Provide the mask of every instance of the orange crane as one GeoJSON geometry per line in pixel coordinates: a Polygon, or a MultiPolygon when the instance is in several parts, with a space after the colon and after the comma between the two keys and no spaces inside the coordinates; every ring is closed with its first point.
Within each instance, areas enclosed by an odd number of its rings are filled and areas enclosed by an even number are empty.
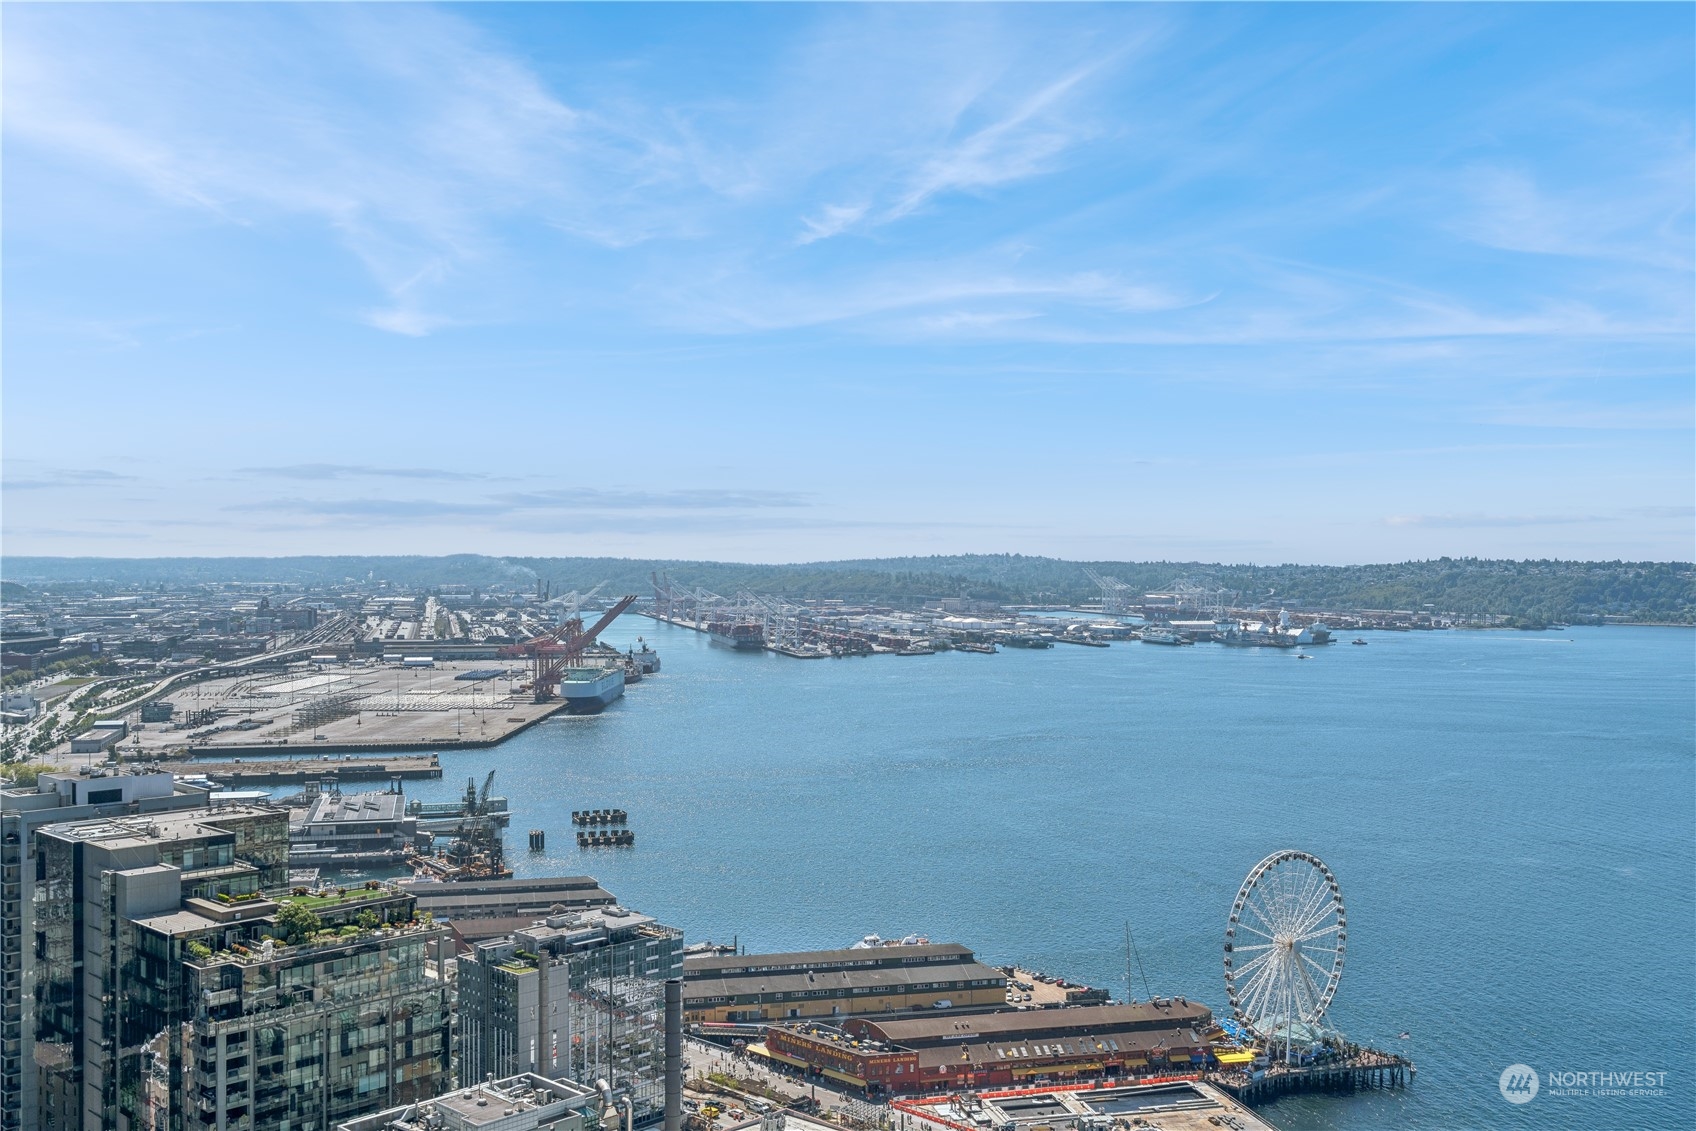
{"type": "Polygon", "coordinates": [[[554,697],[564,669],[578,663],[584,650],[596,637],[637,599],[635,595],[627,595],[618,600],[589,630],[584,630],[581,617],[574,614],[554,629],[525,641],[506,646],[498,654],[503,657],[528,656],[532,666],[532,677],[529,687],[536,703],[545,702],[554,697]]]}

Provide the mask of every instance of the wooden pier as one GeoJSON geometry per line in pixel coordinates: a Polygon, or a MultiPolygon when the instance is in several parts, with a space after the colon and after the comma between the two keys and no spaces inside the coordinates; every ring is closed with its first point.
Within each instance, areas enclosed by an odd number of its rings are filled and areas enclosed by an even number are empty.
{"type": "Polygon", "coordinates": [[[1243,1103],[1253,1105],[1293,1093],[1352,1093],[1363,1090],[1406,1087],[1417,1071],[1411,1061],[1399,1056],[1368,1049],[1362,1049],[1344,1059],[1308,1066],[1290,1066],[1274,1064],[1258,1077],[1236,1071],[1217,1071],[1206,1074],[1207,1081],[1229,1092],[1243,1103]]]}
{"type": "Polygon", "coordinates": [[[201,761],[157,764],[157,769],[179,775],[204,776],[232,786],[261,787],[318,781],[333,782],[436,779],[442,778],[442,769],[436,755],[425,756],[346,760],[322,759],[231,761],[201,761]]]}

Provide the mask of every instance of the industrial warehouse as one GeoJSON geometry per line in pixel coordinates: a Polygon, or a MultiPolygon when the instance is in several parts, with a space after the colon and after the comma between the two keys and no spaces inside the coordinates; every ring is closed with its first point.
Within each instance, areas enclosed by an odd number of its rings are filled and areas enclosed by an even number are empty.
{"type": "Polygon", "coordinates": [[[774,1060],[878,1094],[1001,1087],[1019,1084],[1139,1076],[1175,1068],[1187,1071],[1211,1063],[1211,1037],[1218,1036],[1210,1009],[1180,997],[1135,1004],[1077,1007],[1072,1009],[881,1020],[854,1017],[835,1027],[818,1023],[793,1022],[770,1025],[763,1044],[750,1050],[774,1060]]]}
{"type": "Polygon", "coordinates": [[[685,1020],[691,1024],[758,1021],[867,1014],[995,1008],[1005,1006],[1007,978],[1003,972],[977,961],[972,951],[961,944],[925,944],[755,955],[693,955],[685,958],[685,1020]]]}

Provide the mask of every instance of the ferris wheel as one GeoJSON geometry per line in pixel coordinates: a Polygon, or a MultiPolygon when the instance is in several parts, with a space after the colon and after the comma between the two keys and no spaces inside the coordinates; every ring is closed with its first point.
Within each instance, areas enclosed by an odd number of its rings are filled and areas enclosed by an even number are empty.
{"type": "Polygon", "coordinates": [[[1288,1055],[1292,1041],[1312,1040],[1336,990],[1344,964],[1346,944],[1346,912],[1336,877],[1320,858],[1299,850],[1281,850],[1258,862],[1246,877],[1233,904],[1224,941],[1224,969],[1227,994],[1235,1018],[1260,1038],[1282,1038],[1288,1055]]]}

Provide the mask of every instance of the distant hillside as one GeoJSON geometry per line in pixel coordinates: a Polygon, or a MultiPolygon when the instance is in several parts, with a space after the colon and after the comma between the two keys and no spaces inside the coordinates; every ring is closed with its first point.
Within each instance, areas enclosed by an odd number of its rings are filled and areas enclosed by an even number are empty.
{"type": "MultiPolygon", "coordinates": [[[[279,581],[318,587],[380,580],[405,588],[448,584],[529,589],[544,579],[556,593],[609,581],[606,592],[648,594],[650,572],[665,569],[677,585],[730,594],[742,589],[801,597],[839,597],[907,605],[938,596],[964,596],[1010,603],[1080,603],[1100,596],[1084,568],[1116,577],[1138,592],[1161,590],[1180,578],[1204,588],[1230,590],[1241,604],[1339,610],[1433,608],[1440,612],[1511,616],[1530,621],[1586,621],[1608,616],[1663,623],[1696,624],[1696,567],[1690,563],[1529,561],[1454,559],[1358,566],[1233,566],[1192,562],[1077,562],[1019,555],[966,555],[855,560],[780,565],[597,558],[454,556],[124,559],[13,557],[0,562],[6,580],[50,587],[279,581]]],[[[23,596],[8,586],[7,598],[23,596]]]]}

